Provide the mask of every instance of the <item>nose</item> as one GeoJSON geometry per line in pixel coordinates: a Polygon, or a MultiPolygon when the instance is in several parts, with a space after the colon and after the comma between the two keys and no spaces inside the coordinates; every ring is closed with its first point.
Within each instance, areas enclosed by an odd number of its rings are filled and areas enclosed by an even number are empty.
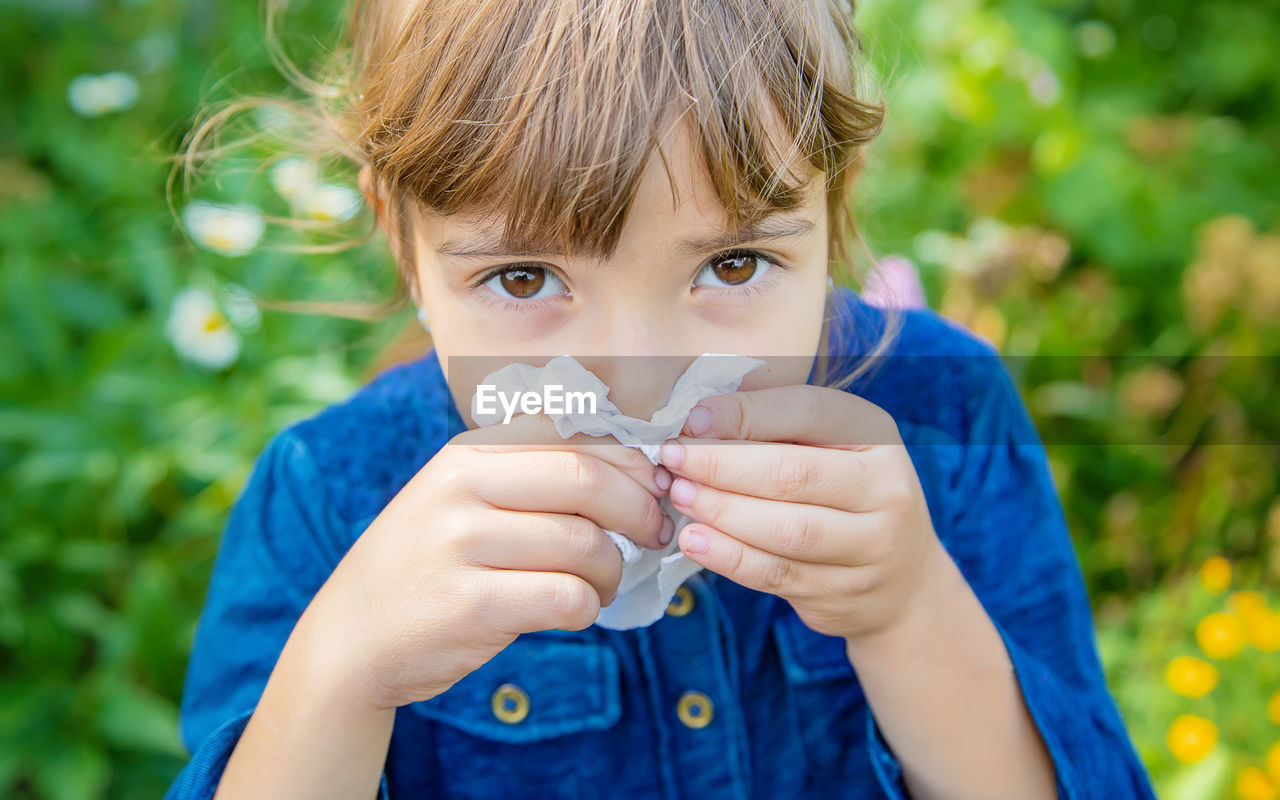
{"type": "Polygon", "coordinates": [[[665,405],[674,383],[698,354],[683,352],[679,345],[679,333],[665,316],[647,315],[633,309],[626,314],[613,316],[604,320],[591,339],[595,344],[592,354],[577,356],[578,360],[610,387],[608,398],[626,415],[647,420],[665,405]]]}
{"type": "Polygon", "coordinates": [[[649,419],[665,405],[675,382],[692,361],[694,357],[649,355],[651,356],[612,356],[593,359],[589,366],[586,359],[581,360],[611,388],[608,397],[624,414],[641,419],[649,419]]]}

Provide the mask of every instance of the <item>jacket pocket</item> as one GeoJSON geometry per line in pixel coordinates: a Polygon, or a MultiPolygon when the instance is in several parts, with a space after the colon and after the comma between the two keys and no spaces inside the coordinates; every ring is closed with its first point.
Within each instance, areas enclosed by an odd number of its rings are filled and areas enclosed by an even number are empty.
{"type": "Polygon", "coordinates": [[[479,669],[473,671],[440,695],[412,706],[416,712],[477,737],[510,744],[528,743],[581,732],[606,730],[618,722],[621,712],[618,656],[608,645],[596,642],[567,640],[527,635],[518,638],[479,669]]]}
{"type": "Polygon", "coordinates": [[[497,655],[438,696],[405,708],[430,729],[421,732],[421,741],[431,741],[432,753],[405,768],[423,774],[422,781],[434,787],[438,794],[456,800],[525,800],[589,800],[613,789],[627,790],[618,759],[632,747],[620,722],[622,705],[619,655],[604,642],[585,640],[580,632],[542,631],[520,636],[497,655]]]}

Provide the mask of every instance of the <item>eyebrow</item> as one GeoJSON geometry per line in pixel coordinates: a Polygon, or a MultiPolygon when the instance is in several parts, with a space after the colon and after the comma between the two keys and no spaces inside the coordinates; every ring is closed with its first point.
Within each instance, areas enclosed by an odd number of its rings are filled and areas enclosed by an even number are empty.
{"type": "Polygon", "coordinates": [[[814,229],[814,224],[811,220],[795,217],[784,218],[768,217],[758,225],[738,231],[719,233],[710,236],[689,238],[678,241],[672,249],[675,254],[683,256],[693,256],[743,245],[748,243],[770,241],[805,234],[814,229]]]}
{"type": "MultiPolygon", "coordinates": [[[[685,238],[675,243],[672,248],[673,254],[687,257],[743,245],[748,243],[770,241],[805,234],[815,227],[811,220],[795,217],[782,218],[768,217],[758,224],[738,231],[720,232],[706,236],[685,238]]],[[[459,258],[496,258],[529,255],[539,255],[550,256],[563,254],[550,252],[530,252],[504,247],[497,234],[489,232],[465,240],[447,240],[436,249],[439,254],[459,258]]]]}

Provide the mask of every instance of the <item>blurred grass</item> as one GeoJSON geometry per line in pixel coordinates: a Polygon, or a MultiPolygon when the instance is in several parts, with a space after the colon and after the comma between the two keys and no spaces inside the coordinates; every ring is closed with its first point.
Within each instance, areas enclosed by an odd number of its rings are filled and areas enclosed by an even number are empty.
{"type": "MultiPolygon", "coordinates": [[[[1265,706],[1280,688],[1276,652],[1253,634],[1236,654],[1210,659],[1194,635],[1202,617],[1231,607],[1224,591],[1254,587],[1274,609],[1280,565],[1276,386],[1280,330],[1280,101],[1272,53],[1280,27],[1280,3],[879,1],[860,3],[859,18],[890,107],[889,119],[858,190],[863,227],[876,253],[905,255],[920,267],[932,306],[993,340],[1007,355],[1045,437],[1095,605],[1108,677],[1164,797],[1268,796],[1257,779],[1280,782],[1280,754],[1268,779],[1266,755],[1280,735],[1265,706]],[[1176,693],[1166,682],[1166,666],[1178,654],[1208,659],[1221,671],[1216,688],[1198,699],[1176,693]],[[1189,713],[1214,722],[1217,746],[1199,754],[1168,740],[1174,718],[1189,713]],[[1202,561],[1221,555],[1233,566],[1226,588],[1195,577],[1202,561]]],[[[299,255],[278,248],[299,237],[270,225],[262,245],[237,258],[194,246],[165,206],[166,156],[175,152],[201,98],[283,87],[263,49],[257,3],[159,0],[7,0],[0,39],[0,229],[0,667],[0,797],[78,798],[159,796],[185,760],[174,727],[185,661],[222,524],[256,454],[279,427],[341,398],[385,363],[387,349],[412,322],[405,313],[374,323],[267,312],[258,325],[214,320],[239,346],[230,366],[212,371],[182,357],[165,331],[173,303],[186,286],[206,287],[216,298],[231,283],[268,298],[377,300],[389,295],[393,267],[377,241],[340,255],[299,255]],[[68,100],[74,78],[118,71],[137,79],[136,103],[98,116],[81,116],[68,100]]],[[[262,173],[231,169],[196,195],[208,201],[251,202],[270,215],[290,210],[262,173]]],[[[334,30],[334,2],[293,3],[286,43],[306,54],[334,30]]]]}

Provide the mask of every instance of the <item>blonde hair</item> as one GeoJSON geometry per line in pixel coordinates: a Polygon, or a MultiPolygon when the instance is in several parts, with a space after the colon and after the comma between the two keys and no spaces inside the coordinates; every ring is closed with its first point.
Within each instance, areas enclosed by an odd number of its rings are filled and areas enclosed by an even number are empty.
{"type": "MultiPolygon", "coordinates": [[[[800,206],[809,177],[791,171],[792,164],[806,162],[824,175],[831,268],[845,283],[858,280],[851,244],[867,251],[853,218],[851,190],[865,147],[881,130],[885,106],[865,100],[866,75],[856,62],[861,53],[850,0],[539,0],[352,0],[341,42],[316,79],[309,77],[281,51],[274,33],[288,0],[266,0],[267,39],[278,67],[308,98],[302,102],[275,96],[244,97],[206,108],[185,140],[180,163],[188,189],[195,164],[224,152],[216,133],[234,114],[255,107],[277,105],[304,125],[296,147],[314,157],[336,157],[371,170],[379,204],[390,205],[399,260],[397,291],[392,300],[371,306],[345,303],[263,303],[271,307],[375,318],[400,308],[417,290],[411,221],[415,210],[505,219],[504,243],[516,248],[607,257],[614,249],[649,157],[669,122],[691,114],[710,180],[734,227],[753,225],[767,214],[800,206]],[[778,143],[767,132],[779,119],[791,141],[778,143]]],[[[847,385],[861,372],[833,378],[819,358],[820,383],[847,385]]],[[[331,251],[363,243],[378,230],[379,209],[370,232],[355,242],[322,248],[331,251]]],[[[873,355],[886,348],[896,326],[887,324],[873,355]]],[[[831,309],[818,354],[826,353],[831,309]]]]}

